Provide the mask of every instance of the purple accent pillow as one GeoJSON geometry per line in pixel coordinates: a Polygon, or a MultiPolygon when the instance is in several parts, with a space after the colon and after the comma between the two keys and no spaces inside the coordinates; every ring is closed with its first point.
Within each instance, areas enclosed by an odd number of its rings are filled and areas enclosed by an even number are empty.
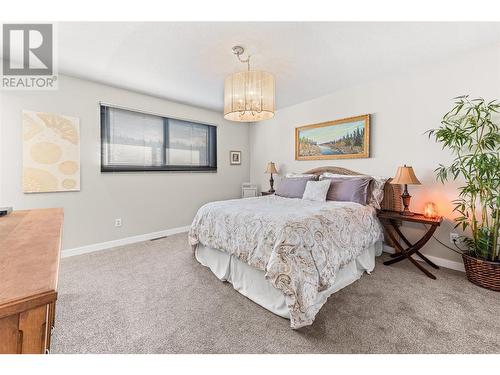
{"type": "Polygon", "coordinates": [[[372,180],[372,177],[361,177],[357,178],[324,178],[332,180],[327,195],[326,200],[337,201],[348,201],[366,205],[368,200],[369,187],[372,180]]]}
{"type": "Polygon", "coordinates": [[[275,192],[275,195],[288,198],[302,198],[308,181],[314,181],[315,177],[302,177],[300,178],[286,178],[282,179],[277,188],[275,192]]]}

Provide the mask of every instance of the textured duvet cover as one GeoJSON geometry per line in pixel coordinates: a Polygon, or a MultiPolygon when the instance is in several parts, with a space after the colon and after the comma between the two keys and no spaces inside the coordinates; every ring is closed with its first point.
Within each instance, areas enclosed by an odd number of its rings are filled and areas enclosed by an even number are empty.
{"type": "Polygon", "coordinates": [[[266,278],[277,288],[283,292],[290,312],[291,327],[296,329],[311,324],[324,301],[318,305],[316,296],[319,292],[331,286],[339,269],[354,259],[365,249],[382,239],[382,230],[373,207],[350,202],[318,202],[274,196],[261,197],[212,202],[201,207],[194,218],[189,234],[189,243],[194,246],[199,243],[231,254],[249,265],[266,272],[266,278]]]}

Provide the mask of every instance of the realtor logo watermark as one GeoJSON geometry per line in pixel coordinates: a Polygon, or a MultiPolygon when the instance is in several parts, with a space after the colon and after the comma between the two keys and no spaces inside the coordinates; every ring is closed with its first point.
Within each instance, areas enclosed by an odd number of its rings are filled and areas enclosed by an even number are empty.
{"type": "Polygon", "coordinates": [[[55,37],[54,28],[52,24],[3,24],[2,29],[2,66],[1,89],[8,89],[37,90],[44,90],[57,89],[57,77],[55,55],[55,37]]]}

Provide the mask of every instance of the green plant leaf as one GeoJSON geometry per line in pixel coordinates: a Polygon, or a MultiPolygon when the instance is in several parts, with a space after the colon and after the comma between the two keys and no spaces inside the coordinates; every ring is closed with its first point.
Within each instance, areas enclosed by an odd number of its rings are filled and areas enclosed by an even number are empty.
{"type": "Polygon", "coordinates": [[[450,150],[455,157],[449,167],[441,164],[435,169],[436,180],[444,184],[448,179],[465,181],[463,185],[458,188],[458,198],[452,201],[453,205],[453,212],[457,212],[459,216],[455,218],[456,227],[460,226],[464,230],[470,227],[472,234],[468,244],[471,253],[484,258],[500,260],[500,255],[498,249],[498,241],[500,214],[499,206],[500,202],[500,159],[500,127],[499,122],[500,102],[493,100],[487,102],[482,98],[469,99],[468,95],[454,97],[453,107],[442,118],[440,127],[428,130],[425,134],[437,142],[442,144],[442,148],[450,150]]]}

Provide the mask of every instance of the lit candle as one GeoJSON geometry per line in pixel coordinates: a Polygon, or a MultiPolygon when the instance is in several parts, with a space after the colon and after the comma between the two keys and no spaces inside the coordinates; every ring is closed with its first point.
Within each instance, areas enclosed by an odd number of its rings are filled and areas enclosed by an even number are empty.
{"type": "Polygon", "coordinates": [[[438,210],[436,204],[432,202],[429,202],[425,204],[424,211],[424,216],[428,218],[434,218],[438,217],[438,210]]]}

